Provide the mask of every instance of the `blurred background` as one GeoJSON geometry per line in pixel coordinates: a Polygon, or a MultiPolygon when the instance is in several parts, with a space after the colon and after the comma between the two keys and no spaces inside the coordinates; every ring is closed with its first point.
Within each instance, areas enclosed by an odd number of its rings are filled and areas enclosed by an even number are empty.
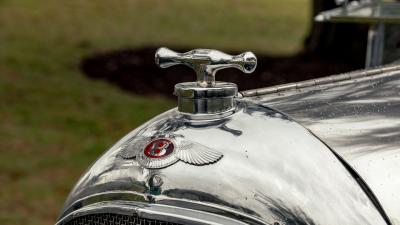
{"type": "Polygon", "coordinates": [[[247,76],[232,70],[221,71],[217,79],[238,83],[241,90],[268,86],[318,77],[363,68],[367,28],[362,26],[315,24],[312,17],[320,11],[335,7],[334,1],[290,0],[131,0],[71,0],[65,1],[43,0],[0,0],[0,224],[25,224],[38,225],[54,223],[67,195],[80,175],[98,156],[125,134],[152,117],[176,105],[172,93],[175,82],[195,80],[194,73],[183,66],[162,70],[154,67],[154,53],[157,47],[164,46],[180,51],[196,48],[214,48],[233,54],[251,50],[259,57],[259,67],[253,75],[247,76]]]}

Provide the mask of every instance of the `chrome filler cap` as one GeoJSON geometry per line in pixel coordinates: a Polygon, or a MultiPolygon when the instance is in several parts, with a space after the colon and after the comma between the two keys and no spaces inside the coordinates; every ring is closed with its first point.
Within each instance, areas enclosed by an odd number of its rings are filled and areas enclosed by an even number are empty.
{"type": "Polygon", "coordinates": [[[217,50],[205,49],[197,49],[184,53],[178,53],[163,47],[158,49],[155,55],[156,64],[161,68],[166,68],[174,65],[183,64],[195,70],[197,77],[197,82],[191,82],[179,83],[175,85],[174,93],[178,98],[178,110],[185,113],[198,114],[212,114],[225,112],[235,108],[234,98],[237,94],[238,89],[236,84],[232,83],[215,81],[215,75],[218,70],[229,68],[236,68],[245,73],[251,73],[255,70],[257,63],[256,56],[250,52],[246,52],[236,56],[229,55],[217,50]]]}

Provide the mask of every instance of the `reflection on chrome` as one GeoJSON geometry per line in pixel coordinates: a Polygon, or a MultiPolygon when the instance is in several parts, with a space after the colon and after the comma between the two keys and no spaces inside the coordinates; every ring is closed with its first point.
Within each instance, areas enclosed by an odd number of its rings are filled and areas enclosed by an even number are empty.
{"type": "Polygon", "coordinates": [[[351,74],[356,78],[337,82],[332,82],[322,85],[316,85],[305,88],[295,89],[252,97],[264,104],[277,109],[287,114],[309,129],[351,165],[368,185],[390,219],[392,224],[400,224],[400,173],[400,122],[399,118],[400,112],[400,66],[389,66],[351,74]]]}
{"type": "MultiPolygon", "coordinates": [[[[349,173],[326,146],[304,128],[275,110],[242,99],[237,101],[237,108],[234,114],[227,117],[194,123],[183,118],[181,113],[173,109],[157,117],[130,133],[102,156],[79,181],[67,200],[61,218],[67,222],[74,210],[93,209],[94,202],[125,201],[133,201],[147,206],[151,204],[177,207],[193,210],[199,210],[211,216],[205,218],[205,225],[215,220],[214,216],[221,216],[250,224],[288,224],[296,222],[302,224],[385,224],[384,220],[367,196],[349,173]],[[149,169],[142,167],[135,159],[126,159],[119,157],[121,147],[143,137],[177,137],[193,141],[225,155],[218,162],[202,166],[193,165],[180,161],[161,169],[149,169]],[[240,131],[240,135],[233,135],[231,130],[240,131]],[[159,181],[154,181],[155,175],[159,181]]],[[[175,212],[174,217],[182,216],[180,212],[175,212]]]]}

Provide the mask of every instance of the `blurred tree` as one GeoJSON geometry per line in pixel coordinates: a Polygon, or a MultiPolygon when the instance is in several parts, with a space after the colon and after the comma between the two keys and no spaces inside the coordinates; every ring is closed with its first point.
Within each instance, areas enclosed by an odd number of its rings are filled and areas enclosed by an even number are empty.
{"type": "Polygon", "coordinates": [[[312,9],[312,26],[309,34],[305,41],[305,47],[306,53],[311,53],[319,55],[325,58],[332,58],[336,60],[342,60],[354,65],[364,66],[366,50],[368,29],[368,25],[349,23],[324,23],[314,22],[314,17],[321,12],[338,7],[335,0],[313,0],[311,5],[312,9]]]}

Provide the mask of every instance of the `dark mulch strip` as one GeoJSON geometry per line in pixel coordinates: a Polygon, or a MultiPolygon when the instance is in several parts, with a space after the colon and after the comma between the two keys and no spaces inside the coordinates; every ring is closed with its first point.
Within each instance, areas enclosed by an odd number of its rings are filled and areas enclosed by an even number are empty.
{"type": "MultiPolygon", "coordinates": [[[[195,73],[190,69],[184,66],[176,66],[166,69],[160,69],[154,63],[154,55],[156,48],[149,47],[138,49],[126,49],[96,54],[83,59],[80,66],[81,70],[89,77],[99,79],[104,79],[124,89],[136,94],[145,95],[163,95],[168,97],[172,97],[173,88],[176,83],[195,80],[195,73]]],[[[228,69],[217,72],[217,80],[233,82],[239,85],[239,90],[245,90],[310,79],[349,71],[362,68],[364,66],[347,62],[332,58],[323,57],[313,54],[301,54],[290,57],[273,57],[256,53],[258,60],[258,65],[256,70],[252,75],[245,74],[235,69],[228,69]]],[[[189,49],[173,49],[183,53],[189,49]]],[[[225,51],[235,55],[235,52],[225,51]]]]}

